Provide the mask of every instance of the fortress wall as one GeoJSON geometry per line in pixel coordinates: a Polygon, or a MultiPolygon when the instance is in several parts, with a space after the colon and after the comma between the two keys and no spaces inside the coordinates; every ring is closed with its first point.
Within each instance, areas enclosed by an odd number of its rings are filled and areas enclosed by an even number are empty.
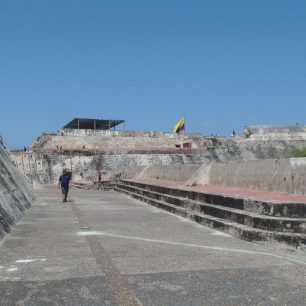
{"type": "Polygon", "coordinates": [[[257,126],[250,126],[245,128],[244,133],[246,136],[254,140],[284,140],[288,141],[293,140],[301,140],[306,139],[306,126],[302,125],[275,126],[261,125],[257,126]]]}
{"type": "MultiPolygon", "coordinates": [[[[112,131],[76,130],[60,130],[57,135],[43,135],[37,138],[32,144],[31,149],[37,152],[48,153],[52,154],[56,153],[79,152],[84,155],[102,154],[127,154],[134,153],[149,154],[154,152],[165,153],[180,153],[176,146],[185,142],[192,143],[192,153],[198,153],[209,155],[211,159],[218,161],[247,160],[251,160],[269,158],[288,158],[292,149],[297,148],[302,148],[306,146],[306,126],[251,126],[245,128],[244,134],[231,137],[206,137],[200,134],[184,135],[180,135],[169,133],[137,131],[112,131]]],[[[184,149],[186,155],[189,150],[184,149]]]]}
{"type": "Polygon", "coordinates": [[[72,150],[84,150],[84,149],[93,151],[122,150],[139,150],[162,149],[175,149],[177,144],[185,141],[192,142],[192,148],[198,148],[197,137],[193,137],[181,135],[177,135],[154,132],[149,133],[139,132],[107,131],[100,131],[99,133],[85,134],[80,133],[83,130],[79,130],[80,135],[76,135],[76,132],[70,134],[66,132],[62,135],[42,135],[33,142],[31,149],[45,151],[56,150],[60,147],[63,151],[72,150]]]}
{"type": "Polygon", "coordinates": [[[279,138],[273,139],[263,139],[260,135],[261,139],[246,138],[239,136],[229,138],[219,137],[186,137],[182,135],[176,138],[136,137],[113,137],[85,136],[76,137],[68,136],[54,136],[44,135],[45,139],[41,138],[33,143],[31,149],[38,153],[60,154],[61,153],[66,154],[75,151],[81,154],[93,155],[101,153],[104,154],[117,154],[144,153],[149,154],[154,151],[161,153],[184,153],[178,151],[183,150],[185,154],[192,153],[204,154],[214,160],[219,161],[244,160],[251,160],[269,158],[288,158],[292,149],[298,148],[302,148],[306,146],[306,137],[293,137],[289,139],[283,139],[279,138]],[[176,145],[185,142],[192,143],[192,149],[177,149],[176,145]]]}
{"type": "MultiPolygon", "coordinates": [[[[267,190],[273,190],[301,194],[305,194],[306,178],[306,163],[304,159],[266,159],[254,160],[254,146],[244,151],[243,159],[248,152],[250,160],[216,162],[222,158],[227,159],[236,152],[220,148],[218,159],[213,159],[212,156],[196,155],[162,154],[119,154],[84,156],[71,156],[54,154],[50,155],[31,152],[22,152],[12,154],[11,158],[31,181],[44,184],[49,183],[56,183],[63,168],[72,169],[74,181],[93,181],[96,177],[97,171],[102,171],[103,179],[122,178],[143,178],[168,180],[200,184],[218,184],[228,186],[267,190]]],[[[260,148],[263,155],[270,151],[260,148]]]]}
{"type": "Polygon", "coordinates": [[[247,129],[251,134],[258,135],[266,135],[277,134],[279,135],[284,134],[288,134],[292,135],[297,134],[302,134],[306,135],[306,126],[304,125],[278,125],[280,126],[274,125],[255,125],[253,126],[249,126],[245,128],[245,132],[247,129]]]}
{"type": "MultiPolygon", "coordinates": [[[[145,154],[136,154],[137,150],[132,154],[128,154],[119,146],[109,145],[110,150],[116,147],[117,153],[101,154],[93,151],[90,156],[84,156],[74,155],[73,150],[60,154],[56,152],[50,152],[38,153],[41,151],[12,152],[12,159],[19,168],[29,179],[43,184],[55,182],[63,168],[72,169],[74,175],[74,179],[80,180],[84,179],[89,180],[94,180],[97,171],[103,171],[107,173],[106,178],[116,175],[121,175],[122,177],[131,178],[141,171],[143,166],[177,164],[198,164],[208,160],[218,162],[241,161],[264,159],[281,159],[290,157],[291,150],[295,148],[302,148],[306,146],[306,140],[296,140],[284,141],[277,140],[271,141],[253,140],[240,137],[222,138],[211,137],[207,138],[202,137],[202,145],[206,145],[206,149],[189,155],[184,149],[185,154],[169,153],[149,154],[150,150],[145,154]]],[[[70,141],[79,139],[75,137],[70,141]]],[[[83,154],[81,151],[76,154],[83,154]]],[[[143,143],[142,147],[147,147],[143,143]]],[[[62,139],[63,136],[57,136],[62,139]]]]}
{"type": "Polygon", "coordinates": [[[306,138],[302,139],[278,140],[280,139],[270,140],[255,139],[236,137],[232,137],[234,138],[220,139],[212,138],[210,139],[212,143],[207,149],[209,156],[210,154],[211,159],[219,162],[234,161],[241,161],[263,159],[273,159],[290,158],[292,149],[306,147],[306,138]]]}
{"type": "Polygon", "coordinates": [[[13,164],[11,160],[4,149],[2,145],[0,145],[0,238],[10,231],[11,229],[16,223],[24,214],[26,209],[30,207],[36,196],[29,182],[25,178],[22,174],[13,164]]]}
{"type": "Polygon", "coordinates": [[[135,178],[139,180],[143,179],[166,180],[174,181],[190,185],[203,185],[210,184],[231,187],[284,192],[294,194],[306,194],[306,158],[293,158],[289,159],[270,159],[228,162],[220,163],[206,160],[201,164],[190,164],[152,165],[140,168],[135,172],[135,176],[131,175],[127,178],[135,178]]]}
{"type": "Polygon", "coordinates": [[[60,174],[64,168],[72,171],[74,181],[79,181],[83,180],[92,181],[96,178],[97,171],[102,171],[104,180],[115,177],[113,176],[124,178],[132,178],[141,172],[145,166],[160,165],[164,166],[169,165],[194,164],[200,165],[207,159],[204,155],[196,154],[191,155],[175,154],[104,154],[88,156],[74,156],[55,154],[44,154],[32,152],[12,152],[10,157],[23,173],[28,177],[29,181],[41,183],[41,184],[56,183],[60,174]]]}
{"type": "Polygon", "coordinates": [[[174,181],[184,183],[190,179],[195,172],[201,167],[201,164],[176,164],[172,165],[157,165],[146,167],[137,177],[137,179],[154,179],[174,181]]]}
{"type": "Polygon", "coordinates": [[[171,138],[173,137],[173,133],[167,133],[159,131],[145,131],[123,130],[103,130],[83,129],[62,129],[58,131],[57,135],[64,136],[94,136],[94,135],[98,136],[117,137],[115,136],[128,137],[150,137],[161,138],[159,137],[171,138]]]}
{"type": "Polygon", "coordinates": [[[295,194],[306,194],[306,158],[293,158],[289,159],[259,160],[222,163],[212,163],[209,172],[209,183],[212,184],[234,187],[238,187],[262,190],[285,192],[295,194]]]}
{"type": "MultiPolygon", "coordinates": [[[[184,164],[199,164],[209,161],[221,162],[240,161],[249,161],[267,159],[280,159],[289,158],[293,149],[306,147],[306,126],[285,126],[281,127],[261,126],[246,127],[244,134],[231,137],[205,137],[199,134],[187,135],[174,135],[170,133],[135,131],[104,131],[82,130],[61,130],[57,135],[47,134],[43,135],[34,141],[30,151],[24,152],[12,152],[12,159],[22,172],[33,182],[46,183],[56,182],[63,168],[71,169],[75,180],[94,180],[98,171],[103,171],[105,179],[114,177],[131,178],[141,174],[153,177],[173,178],[170,180],[183,180],[193,171],[186,172],[186,177],[182,178],[180,167],[184,164]],[[191,142],[194,149],[177,149],[176,145],[185,142],[191,142]],[[143,168],[155,165],[163,166],[159,168],[143,168]],[[172,171],[173,167],[177,164],[177,171],[172,171]],[[60,146],[62,150],[57,150],[60,146]]],[[[208,180],[208,173],[201,182],[208,180]]],[[[212,168],[206,165],[206,170],[212,168]]]]}

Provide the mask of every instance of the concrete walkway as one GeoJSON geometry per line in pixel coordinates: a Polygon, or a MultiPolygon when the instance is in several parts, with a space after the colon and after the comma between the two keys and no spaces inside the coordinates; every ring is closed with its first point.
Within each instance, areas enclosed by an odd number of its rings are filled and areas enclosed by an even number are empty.
{"type": "Polygon", "coordinates": [[[64,204],[59,201],[60,197],[58,190],[53,187],[49,187],[39,192],[39,198],[10,234],[0,241],[0,305],[248,305],[306,305],[306,254],[276,249],[272,246],[265,246],[236,239],[222,233],[196,224],[159,210],[119,193],[94,191],[72,190],[69,202],[64,204]]]}

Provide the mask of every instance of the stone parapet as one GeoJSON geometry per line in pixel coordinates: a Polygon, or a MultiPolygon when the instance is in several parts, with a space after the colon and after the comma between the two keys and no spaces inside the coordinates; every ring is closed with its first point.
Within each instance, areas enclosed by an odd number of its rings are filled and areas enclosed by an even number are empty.
{"type": "Polygon", "coordinates": [[[210,166],[202,169],[193,180],[190,184],[198,185],[211,184],[229,187],[246,188],[255,190],[274,191],[292,194],[298,194],[302,195],[306,194],[306,158],[291,158],[289,159],[267,159],[243,161],[237,161],[222,163],[211,163],[210,166]]]}
{"type": "Polygon", "coordinates": [[[249,126],[245,127],[244,131],[244,135],[248,138],[255,140],[289,140],[287,141],[294,140],[306,140],[306,126],[302,125],[275,126],[260,125],[258,126],[249,126]]]}

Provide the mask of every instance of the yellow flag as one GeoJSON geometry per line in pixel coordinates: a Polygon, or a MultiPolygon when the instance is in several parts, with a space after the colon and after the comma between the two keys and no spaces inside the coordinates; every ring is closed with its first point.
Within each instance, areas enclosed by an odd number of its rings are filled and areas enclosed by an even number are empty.
{"type": "Polygon", "coordinates": [[[185,130],[185,120],[183,117],[176,125],[173,130],[173,133],[179,133],[184,130],[185,130]]]}

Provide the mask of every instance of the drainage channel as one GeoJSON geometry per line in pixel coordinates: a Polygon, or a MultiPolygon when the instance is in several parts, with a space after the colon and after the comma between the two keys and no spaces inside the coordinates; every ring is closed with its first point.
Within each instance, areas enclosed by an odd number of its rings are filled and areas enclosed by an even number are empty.
{"type": "MultiPolygon", "coordinates": [[[[110,257],[99,242],[96,237],[90,235],[85,237],[89,244],[91,251],[100,267],[101,271],[105,274],[110,287],[112,291],[114,296],[120,305],[125,306],[142,306],[142,303],[138,299],[134,293],[129,289],[127,284],[123,277],[119,271],[115,266],[112,261],[110,257]]],[[[71,202],[73,203],[69,203],[75,216],[78,220],[82,231],[90,232],[92,229],[92,227],[88,225],[87,221],[75,203],[71,202]]]]}

